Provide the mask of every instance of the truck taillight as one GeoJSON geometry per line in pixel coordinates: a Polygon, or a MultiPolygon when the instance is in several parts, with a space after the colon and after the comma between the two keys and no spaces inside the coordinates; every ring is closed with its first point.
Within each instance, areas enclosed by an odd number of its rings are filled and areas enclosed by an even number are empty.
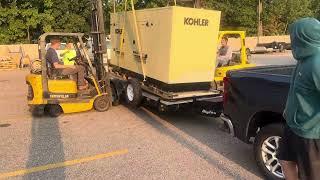
{"type": "Polygon", "coordinates": [[[225,104],[228,100],[229,93],[230,79],[229,77],[224,77],[223,81],[224,85],[223,101],[223,104],[225,104]]]}

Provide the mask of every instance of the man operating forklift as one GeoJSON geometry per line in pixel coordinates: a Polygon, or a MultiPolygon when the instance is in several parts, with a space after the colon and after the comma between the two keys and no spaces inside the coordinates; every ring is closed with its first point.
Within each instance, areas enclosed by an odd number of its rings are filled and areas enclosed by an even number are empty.
{"type": "Polygon", "coordinates": [[[71,113],[87,111],[93,108],[99,112],[107,111],[112,105],[112,98],[109,75],[103,64],[103,54],[107,52],[104,25],[103,5],[102,0],[91,0],[92,8],[92,19],[96,20],[91,22],[91,28],[94,50],[94,59],[89,58],[88,52],[83,41],[84,37],[84,33],[74,33],[52,32],[45,33],[40,36],[38,41],[39,47],[39,59],[35,62],[40,62],[40,66],[35,65],[26,77],[26,83],[28,87],[28,95],[27,93],[28,104],[33,115],[40,116],[46,114],[53,117],[57,117],[63,113],[71,113]],[[60,45],[60,39],[72,39],[77,56],[74,60],[77,65],[67,65],[60,62],[57,51],[60,45]],[[78,89],[86,89],[89,83],[92,88],[88,91],[79,93],[78,89]],[[77,76],[77,83],[72,79],[63,77],[67,75],[77,76]],[[51,39],[51,48],[46,50],[47,39],[51,39]],[[92,63],[94,61],[94,67],[92,63]]]}
{"type": "Polygon", "coordinates": [[[51,47],[47,50],[46,57],[45,57],[47,61],[52,69],[51,70],[60,75],[69,75],[76,76],[77,80],[78,89],[80,90],[84,90],[88,88],[88,83],[85,79],[85,69],[83,66],[77,65],[64,65],[59,59],[56,50],[60,48],[60,44],[61,44],[60,40],[57,38],[52,38],[51,41],[51,47]]]}

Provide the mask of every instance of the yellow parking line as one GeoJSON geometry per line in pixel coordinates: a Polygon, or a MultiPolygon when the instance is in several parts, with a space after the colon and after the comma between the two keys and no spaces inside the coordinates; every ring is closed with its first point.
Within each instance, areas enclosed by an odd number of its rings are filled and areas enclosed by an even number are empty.
{"type": "Polygon", "coordinates": [[[107,153],[103,154],[93,155],[95,156],[86,157],[78,159],[57,163],[44,165],[45,166],[39,166],[27,169],[23,169],[11,172],[5,173],[1,173],[0,175],[0,179],[2,178],[6,178],[11,177],[24,175],[32,173],[37,172],[63,167],[70,166],[96,160],[110,157],[120,155],[127,154],[129,150],[125,149],[124,150],[120,150],[107,153]]]}

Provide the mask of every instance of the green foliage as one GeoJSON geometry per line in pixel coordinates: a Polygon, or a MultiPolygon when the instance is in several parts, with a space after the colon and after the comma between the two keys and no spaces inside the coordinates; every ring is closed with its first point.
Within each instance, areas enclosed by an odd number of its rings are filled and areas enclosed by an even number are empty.
{"type": "Polygon", "coordinates": [[[246,30],[248,34],[254,34],[256,31],[257,22],[256,24],[257,19],[256,8],[256,0],[240,0],[242,1],[236,0],[207,0],[205,3],[205,7],[209,9],[219,10],[222,12],[222,16],[221,21],[222,30],[246,30]]]}
{"type": "Polygon", "coordinates": [[[264,3],[263,23],[264,25],[264,34],[271,35],[277,35],[286,34],[288,30],[288,26],[296,20],[300,18],[306,17],[310,17],[314,16],[314,10],[312,6],[311,7],[312,0],[298,0],[300,1],[294,0],[273,0],[272,2],[268,3],[264,3]]]}
{"type": "MultiPolygon", "coordinates": [[[[0,44],[9,43],[29,42],[38,38],[42,33],[54,31],[63,32],[81,32],[90,33],[91,4],[90,0],[4,0],[0,2],[0,44]]],[[[320,5],[319,0],[261,0],[263,4],[262,22],[264,35],[276,35],[288,33],[288,26],[298,18],[310,16],[320,18],[320,5]]],[[[257,32],[257,10],[258,0],[201,0],[202,8],[218,10],[222,11],[221,30],[246,30],[248,35],[255,35],[257,32]]],[[[174,0],[134,0],[134,4],[136,9],[161,7],[169,5],[173,5],[174,0]]],[[[103,0],[105,17],[106,32],[109,32],[110,18],[110,13],[113,12],[113,0],[103,0]]],[[[120,11],[124,10],[124,4],[125,0],[117,0],[117,5],[116,10],[120,11]]],[[[127,0],[127,9],[131,11],[131,0],[127,0]]],[[[180,6],[190,6],[190,4],[177,1],[180,6]]]]}

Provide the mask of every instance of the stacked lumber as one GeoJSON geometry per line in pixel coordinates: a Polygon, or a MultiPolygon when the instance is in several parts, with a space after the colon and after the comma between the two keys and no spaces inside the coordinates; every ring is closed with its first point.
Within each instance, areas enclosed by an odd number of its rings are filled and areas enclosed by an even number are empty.
{"type": "Polygon", "coordinates": [[[11,58],[0,58],[0,70],[4,70],[15,69],[17,68],[17,63],[11,58]]]}

